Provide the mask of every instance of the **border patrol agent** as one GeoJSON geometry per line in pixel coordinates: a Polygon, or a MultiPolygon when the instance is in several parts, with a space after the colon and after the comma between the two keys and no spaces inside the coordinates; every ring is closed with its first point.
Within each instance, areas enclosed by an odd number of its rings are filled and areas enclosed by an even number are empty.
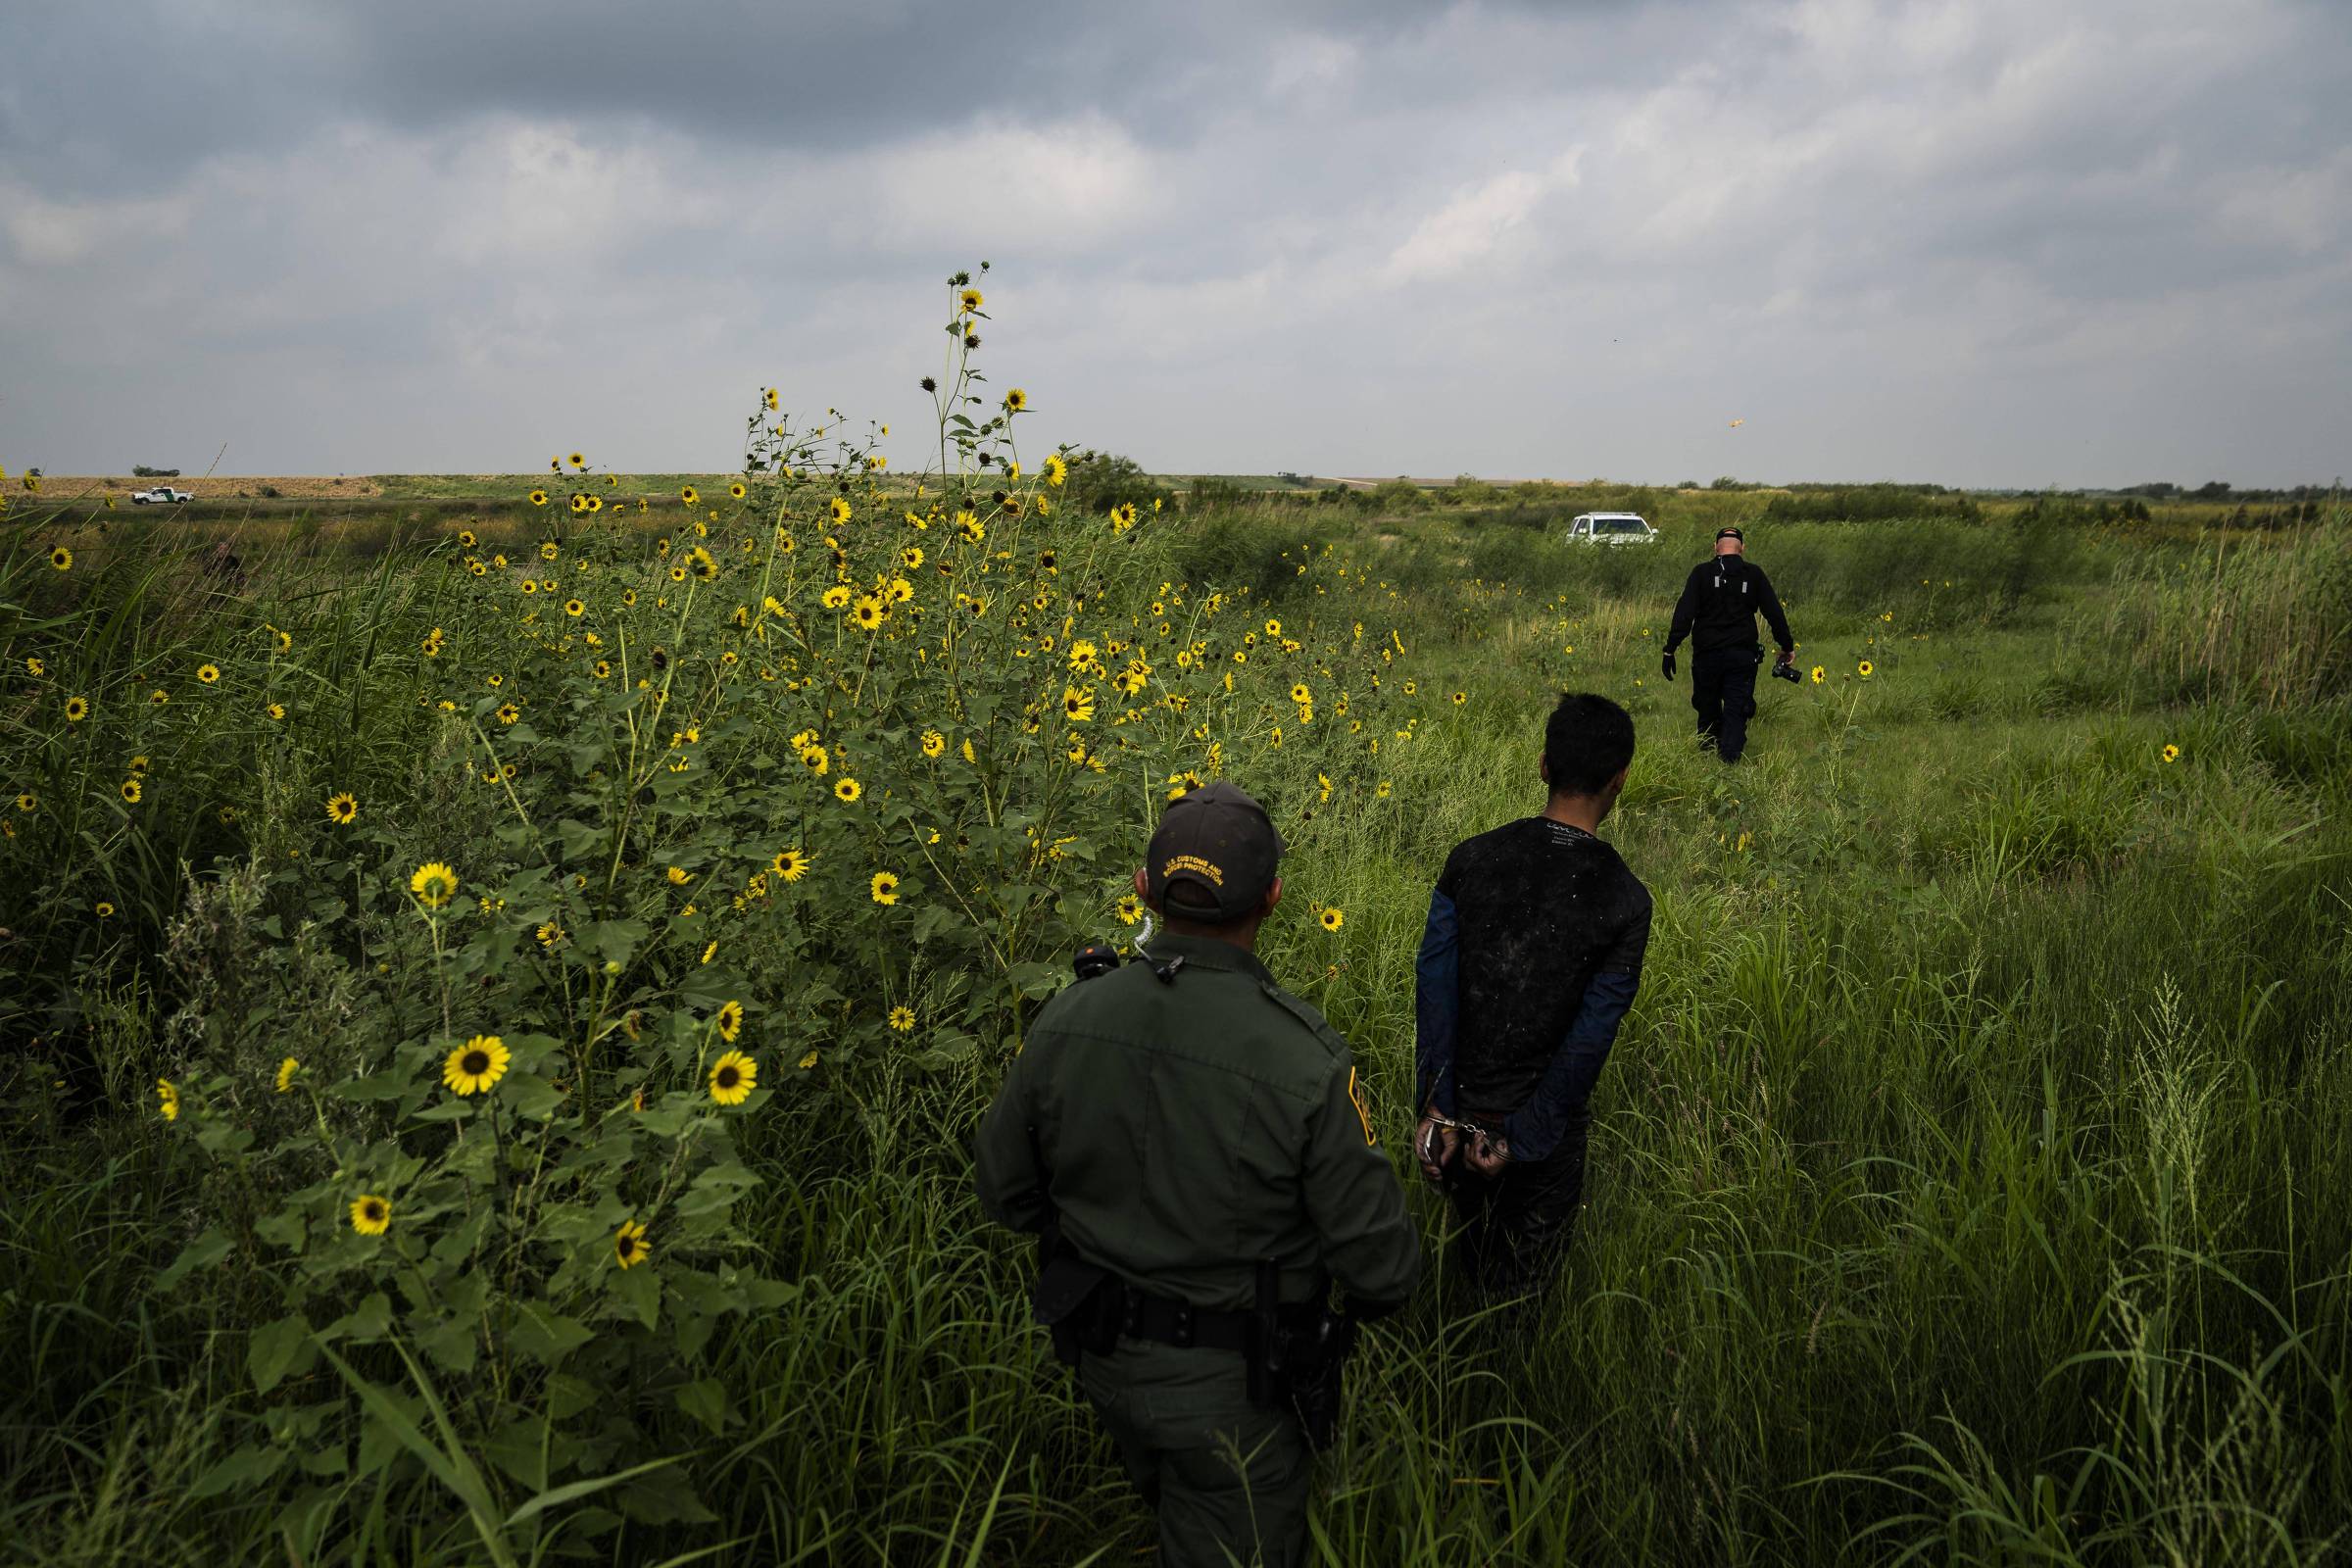
{"type": "Polygon", "coordinates": [[[1677,673],[1676,649],[1688,635],[1693,641],[1692,699],[1701,746],[1717,750],[1725,762],[1737,762],[1744,750],[1747,720],[1755,714],[1754,687],[1762,654],[1754,617],[1763,614],[1780,649],[1772,674],[1794,681],[1793,639],[1774,587],[1762,569],[1745,561],[1743,532],[1734,525],[1718,530],[1714,558],[1691,569],[1673,615],[1660,668],[1670,682],[1677,673]]]}
{"type": "Polygon", "coordinates": [[[1128,1474],[1157,1515],[1162,1568],[1302,1561],[1312,1447],[1329,1437],[1351,1324],[1401,1305],[1417,1282],[1423,1255],[1395,1173],[1379,1147],[1348,1045],[1313,1007],[1281,988],[1253,954],[1258,927],[1279,902],[1281,842],[1262,807],[1222,780],[1169,806],[1135,879],[1138,892],[1167,925],[1139,962],[1092,947],[1079,955],[1082,978],[1043,1007],[983,1122],[973,1150],[979,1199],[993,1219],[1044,1239],[1034,1304],[1114,1442],[1128,1474]],[[1347,1293],[1346,1313],[1328,1308],[1334,1281],[1347,1293]]]}

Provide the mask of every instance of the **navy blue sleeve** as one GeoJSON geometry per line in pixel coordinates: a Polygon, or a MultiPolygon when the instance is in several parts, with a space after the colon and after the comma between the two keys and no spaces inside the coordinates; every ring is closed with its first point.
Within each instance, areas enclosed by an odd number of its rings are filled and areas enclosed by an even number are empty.
{"type": "Polygon", "coordinates": [[[1697,605],[1698,570],[1694,569],[1687,581],[1673,614],[1668,635],[1663,651],[1671,655],[1691,632],[1697,605]]]}
{"type": "Polygon", "coordinates": [[[1432,896],[1416,964],[1416,1072],[1421,1109],[1434,1108],[1449,1118],[1456,1113],[1454,1096],[1455,1040],[1459,1015],[1459,927],[1454,902],[1442,885],[1432,896]]]}
{"type": "Polygon", "coordinates": [[[1590,1096],[1611,1049],[1616,1034],[1639,990],[1639,970],[1613,969],[1596,974],[1589,985],[1577,1014],[1531,1100],[1505,1120],[1503,1132],[1513,1160],[1542,1160],[1554,1152],[1564,1138],[1587,1118],[1590,1096]]]}

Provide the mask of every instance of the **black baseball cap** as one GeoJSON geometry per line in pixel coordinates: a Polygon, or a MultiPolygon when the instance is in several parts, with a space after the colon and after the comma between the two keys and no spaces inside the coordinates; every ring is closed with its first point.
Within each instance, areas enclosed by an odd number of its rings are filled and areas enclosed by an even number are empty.
{"type": "Polygon", "coordinates": [[[1719,529],[1715,537],[1719,540],[1727,537],[1738,539],[1744,543],[1744,535],[1741,529],[1735,525],[1728,525],[1719,529]]]}
{"type": "Polygon", "coordinates": [[[1262,806],[1239,787],[1222,780],[1189,792],[1168,806],[1149,847],[1146,865],[1148,892],[1168,915],[1209,924],[1226,924],[1246,917],[1259,905],[1275,877],[1277,863],[1286,847],[1262,806]]]}

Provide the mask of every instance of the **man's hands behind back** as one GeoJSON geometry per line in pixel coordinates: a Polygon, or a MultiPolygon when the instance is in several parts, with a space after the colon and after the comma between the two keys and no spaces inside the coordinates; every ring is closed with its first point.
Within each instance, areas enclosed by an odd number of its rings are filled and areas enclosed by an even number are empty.
{"type": "Polygon", "coordinates": [[[1414,1152],[1425,1179],[1433,1183],[1442,1181],[1445,1168],[1456,1154],[1460,1144],[1460,1132],[1456,1126],[1433,1110],[1425,1112],[1415,1132],[1414,1152]]]}
{"type": "Polygon", "coordinates": [[[1452,1120],[1432,1109],[1426,1111],[1415,1132],[1414,1152],[1425,1179],[1433,1183],[1442,1182],[1446,1167],[1458,1155],[1471,1170],[1489,1179],[1498,1175],[1511,1158],[1507,1139],[1483,1127],[1452,1120]]]}

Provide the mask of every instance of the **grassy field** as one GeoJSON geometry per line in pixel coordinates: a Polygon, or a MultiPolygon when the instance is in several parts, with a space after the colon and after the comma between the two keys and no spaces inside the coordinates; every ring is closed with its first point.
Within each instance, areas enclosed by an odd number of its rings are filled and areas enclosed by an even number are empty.
{"type": "MultiPolygon", "coordinates": [[[[1398,1161],[1411,1116],[1411,959],[1431,878],[1457,839],[1537,808],[1540,718],[1561,687],[1604,691],[1635,710],[1642,748],[1609,836],[1658,898],[1646,984],[1598,1091],[1588,1210],[1556,1291],[1528,1318],[1484,1312],[1439,1268],[1409,1310],[1371,1329],[1313,1524],[1323,1562],[2342,1562],[2352,1492],[2352,519],[2239,529],[2217,508],[2126,518],[2064,503],[1873,502],[1858,521],[1775,514],[1764,493],[1631,492],[1668,535],[1656,551],[1577,552],[1543,527],[1604,494],[1219,498],[1113,523],[1031,475],[975,538],[851,461],[704,504],[575,518],[487,487],[381,531],[317,513],[202,525],[17,498],[0,573],[11,767],[0,919],[10,962],[0,1249],[0,1555],[35,1563],[1123,1562],[1152,1530],[1024,1311],[1025,1246],[980,1219],[963,1148],[1007,1054],[1076,941],[1121,934],[1115,899],[1167,789],[1222,770],[1268,798],[1294,847],[1266,957],[1353,1041],[1398,1161]],[[1698,753],[1656,657],[1681,575],[1724,519],[1748,521],[1820,681],[1764,684],[1748,760],[1729,771],[1698,753]],[[444,1057],[494,1032],[514,1061],[478,1096],[445,1088],[444,1057]],[[724,1051],[756,1059],[757,1091],[731,1102],[710,1090],[724,1051]],[[652,1260],[621,1267],[631,1222],[652,1260]]],[[[1414,1193],[1433,1251],[1446,1249],[1439,1205],[1414,1193]]]]}

